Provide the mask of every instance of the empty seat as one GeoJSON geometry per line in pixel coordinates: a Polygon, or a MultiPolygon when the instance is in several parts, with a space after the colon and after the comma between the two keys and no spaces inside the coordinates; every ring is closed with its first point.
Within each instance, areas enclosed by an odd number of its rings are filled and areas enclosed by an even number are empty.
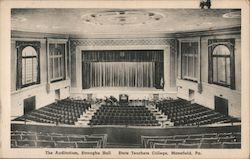
{"type": "Polygon", "coordinates": [[[233,142],[237,140],[233,137],[221,137],[223,138],[219,138],[219,142],[233,142]]]}
{"type": "Polygon", "coordinates": [[[15,135],[11,134],[11,140],[21,140],[21,135],[15,135]]]}
{"type": "Polygon", "coordinates": [[[56,147],[59,148],[76,148],[76,143],[74,142],[56,142],[56,147]]]}
{"type": "Polygon", "coordinates": [[[218,142],[218,138],[203,138],[202,141],[202,143],[217,143],[218,142]]]}
{"type": "Polygon", "coordinates": [[[176,135],[175,134],[174,139],[187,139],[188,137],[188,135],[176,135]]]}
{"type": "Polygon", "coordinates": [[[185,142],[187,144],[191,144],[200,143],[201,141],[201,139],[195,139],[197,138],[193,139],[186,139],[185,142]]]}
{"type": "Polygon", "coordinates": [[[37,140],[44,141],[51,141],[51,136],[42,135],[38,135],[37,138],[37,140]]]}
{"type": "Polygon", "coordinates": [[[166,142],[168,144],[179,144],[184,142],[184,140],[182,139],[167,139],[166,142]]]}
{"type": "Polygon", "coordinates": [[[83,142],[77,142],[77,148],[98,148],[98,142],[96,141],[87,141],[83,142]]]}
{"type": "Polygon", "coordinates": [[[228,149],[237,149],[241,148],[241,143],[237,142],[227,142],[223,143],[223,148],[228,149]]]}
{"type": "Polygon", "coordinates": [[[186,144],[180,144],[179,143],[178,148],[183,148],[188,149],[197,148],[195,149],[199,148],[199,145],[201,144],[188,144],[184,143],[186,144]]]}
{"type": "Polygon", "coordinates": [[[152,148],[153,147],[155,143],[165,143],[166,141],[166,139],[148,139],[148,143],[146,147],[148,147],[152,148]]]}
{"type": "Polygon", "coordinates": [[[220,133],[219,132],[218,137],[232,137],[233,134],[231,133],[220,133]]]}
{"type": "Polygon", "coordinates": [[[22,140],[36,140],[36,135],[22,135],[22,140]]]}
{"type": "Polygon", "coordinates": [[[189,138],[192,139],[200,139],[204,136],[201,134],[192,134],[194,135],[190,135],[189,138]]]}
{"type": "Polygon", "coordinates": [[[202,143],[200,147],[200,148],[209,149],[215,149],[222,148],[223,145],[220,143],[202,143]]]}
{"type": "Polygon", "coordinates": [[[155,143],[153,147],[154,148],[168,148],[172,149],[176,148],[176,144],[172,144],[160,143],[155,143]]]}
{"type": "Polygon", "coordinates": [[[33,111],[27,114],[22,116],[15,119],[14,120],[20,121],[29,120],[37,122],[48,123],[54,124],[56,123],[60,123],[64,124],[73,125],[79,116],[87,109],[91,106],[88,102],[84,101],[80,101],[82,102],[77,104],[75,100],[71,100],[65,99],[64,100],[56,102],[41,108],[33,111]],[[65,100],[69,100],[67,101],[65,103],[65,100]]]}
{"type": "Polygon", "coordinates": [[[53,135],[52,140],[57,141],[69,141],[67,136],[54,136],[53,135]]]}
{"type": "Polygon", "coordinates": [[[206,138],[217,138],[217,133],[213,133],[209,134],[204,134],[203,137],[206,138]]]}
{"type": "Polygon", "coordinates": [[[51,141],[37,141],[37,147],[40,148],[54,148],[55,146],[55,142],[51,141]]]}
{"type": "Polygon", "coordinates": [[[17,147],[30,148],[31,148],[35,147],[36,143],[35,145],[35,141],[30,141],[26,140],[26,141],[19,140],[18,142],[17,140],[17,147]]]}
{"type": "Polygon", "coordinates": [[[16,148],[17,147],[16,140],[11,140],[11,148],[16,148]]]}
{"type": "Polygon", "coordinates": [[[70,136],[68,137],[69,141],[77,141],[81,142],[82,141],[86,141],[86,137],[84,136],[70,136]]]}

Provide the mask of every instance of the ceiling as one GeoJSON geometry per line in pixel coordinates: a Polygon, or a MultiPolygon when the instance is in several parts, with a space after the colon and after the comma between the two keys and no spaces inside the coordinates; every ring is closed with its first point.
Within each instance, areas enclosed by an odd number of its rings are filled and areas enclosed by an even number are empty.
{"type": "Polygon", "coordinates": [[[11,14],[11,30],[34,32],[69,34],[125,34],[123,35],[132,34],[144,34],[167,33],[204,30],[222,28],[232,27],[241,25],[241,14],[240,10],[234,9],[55,9],[12,9],[11,14]]]}

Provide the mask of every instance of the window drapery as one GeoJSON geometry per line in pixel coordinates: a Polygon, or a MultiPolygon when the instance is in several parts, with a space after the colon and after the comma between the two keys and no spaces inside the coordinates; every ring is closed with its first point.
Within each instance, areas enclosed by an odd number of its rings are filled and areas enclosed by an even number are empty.
{"type": "Polygon", "coordinates": [[[197,81],[198,71],[198,52],[198,42],[181,42],[181,53],[182,59],[181,57],[182,65],[182,78],[185,79],[190,80],[197,81]]]}
{"type": "Polygon", "coordinates": [[[57,44],[49,44],[49,51],[50,69],[50,77],[52,82],[59,80],[61,80],[65,78],[65,64],[64,60],[65,56],[65,44],[59,44],[55,43],[57,44]]]}

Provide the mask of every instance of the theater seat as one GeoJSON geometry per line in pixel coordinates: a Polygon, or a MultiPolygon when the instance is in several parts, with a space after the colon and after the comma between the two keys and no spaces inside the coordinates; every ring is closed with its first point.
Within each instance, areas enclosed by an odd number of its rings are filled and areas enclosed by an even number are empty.
{"type": "Polygon", "coordinates": [[[13,135],[12,133],[11,138],[11,140],[21,140],[21,135],[13,135]]]}
{"type": "Polygon", "coordinates": [[[76,148],[76,143],[74,142],[56,142],[56,147],[59,148],[76,148]]]}
{"type": "Polygon", "coordinates": [[[203,138],[203,135],[201,134],[192,134],[194,135],[190,135],[189,138],[192,139],[199,139],[203,138]]]}
{"type": "Polygon", "coordinates": [[[241,147],[241,143],[237,142],[227,142],[223,143],[223,148],[228,149],[240,149],[241,147]]]}
{"type": "Polygon", "coordinates": [[[180,144],[184,142],[184,140],[182,139],[167,139],[166,142],[168,144],[180,144]]]}
{"type": "Polygon", "coordinates": [[[98,141],[86,141],[84,142],[77,142],[77,148],[98,148],[98,141]]]}
{"type": "Polygon", "coordinates": [[[23,141],[19,140],[18,142],[17,140],[17,147],[18,147],[22,148],[20,147],[25,148],[34,148],[36,146],[35,141],[27,141],[29,140],[23,141]]]}
{"type": "Polygon", "coordinates": [[[221,148],[224,146],[220,143],[202,143],[200,147],[200,148],[207,149],[216,149],[221,148]]]}
{"type": "Polygon", "coordinates": [[[44,141],[51,141],[52,139],[51,138],[53,137],[44,135],[38,135],[37,138],[37,140],[44,141]]]}
{"type": "Polygon", "coordinates": [[[176,144],[172,144],[160,143],[155,143],[153,147],[154,148],[167,148],[172,149],[176,148],[176,144]]]}
{"type": "Polygon", "coordinates": [[[55,146],[55,142],[51,141],[37,141],[37,147],[40,148],[54,148],[55,146]]]}
{"type": "Polygon", "coordinates": [[[53,136],[52,139],[54,141],[69,141],[68,137],[66,136],[53,136]]]}
{"type": "Polygon", "coordinates": [[[223,137],[219,139],[219,142],[223,143],[224,142],[234,142],[235,140],[235,138],[233,137],[223,137]]]}
{"type": "Polygon", "coordinates": [[[187,144],[194,144],[202,142],[201,141],[201,139],[186,139],[185,142],[187,144]]]}
{"type": "Polygon", "coordinates": [[[196,143],[197,144],[188,144],[184,143],[186,144],[178,144],[178,148],[181,148],[190,149],[197,148],[195,149],[199,148],[200,144],[196,143]]]}
{"type": "Polygon", "coordinates": [[[16,140],[11,140],[11,148],[16,148],[17,146],[16,140]]]}
{"type": "Polygon", "coordinates": [[[218,142],[218,138],[203,138],[202,141],[202,143],[217,143],[218,142]]]}
{"type": "Polygon", "coordinates": [[[77,142],[86,141],[86,137],[84,136],[70,136],[68,137],[69,141],[73,142],[76,141],[77,142]]]}
{"type": "Polygon", "coordinates": [[[166,143],[166,139],[148,139],[147,143],[147,147],[153,148],[151,147],[153,147],[155,143],[166,143]]]}

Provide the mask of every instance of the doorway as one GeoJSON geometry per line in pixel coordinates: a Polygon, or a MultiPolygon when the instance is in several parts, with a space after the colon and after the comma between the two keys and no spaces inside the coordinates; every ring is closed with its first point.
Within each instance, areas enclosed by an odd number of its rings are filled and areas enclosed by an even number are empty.
{"type": "Polygon", "coordinates": [[[24,115],[34,110],[35,110],[36,106],[36,100],[35,96],[32,97],[24,99],[24,115]]]}
{"type": "Polygon", "coordinates": [[[215,96],[215,111],[216,111],[222,114],[227,115],[228,115],[228,100],[220,97],[215,96]]]}

